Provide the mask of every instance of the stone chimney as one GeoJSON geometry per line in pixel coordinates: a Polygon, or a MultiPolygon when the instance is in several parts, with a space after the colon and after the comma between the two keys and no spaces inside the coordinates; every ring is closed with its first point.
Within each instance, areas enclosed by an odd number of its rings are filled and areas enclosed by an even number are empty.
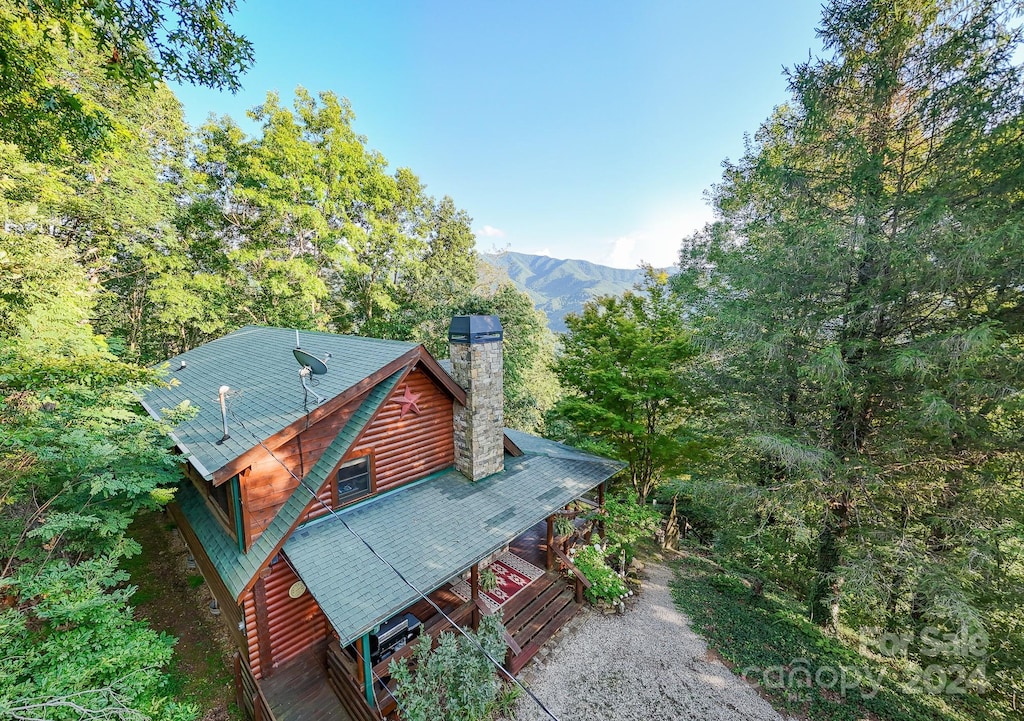
{"type": "Polygon", "coordinates": [[[448,330],[453,379],[466,390],[467,400],[464,407],[456,403],[454,413],[455,462],[457,469],[471,480],[476,481],[504,469],[503,380],[503,329],[497,316],[454,316],[448,330]]]}

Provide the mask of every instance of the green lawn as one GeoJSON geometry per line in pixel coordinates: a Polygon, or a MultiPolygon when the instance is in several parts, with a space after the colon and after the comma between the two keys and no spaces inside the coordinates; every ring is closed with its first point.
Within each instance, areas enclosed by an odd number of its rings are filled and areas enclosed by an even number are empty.
{"type": "Polygon", "coordinates": [[[703,635],[711,648],[715,649],[735,671],[760,687],[776,708],[817,721],[858,721],[865,718],[889,721],[970,721],[1020,718],[1007,708],[994,708],[994,700],[968,692],[960,694],[961,685],[955,682],[960,672],[950,667],[948,676],[924,677],[902,658],[869,657],[858,653],[855,635],[841,641],[826,635],[806,620],[803,604],[767,588],[762,596],[757,596],[743,579],[702,556],[688,554],[673,564],[677,575],[671,591],[678,607],[691,618],[694,630],[703,635]]]}

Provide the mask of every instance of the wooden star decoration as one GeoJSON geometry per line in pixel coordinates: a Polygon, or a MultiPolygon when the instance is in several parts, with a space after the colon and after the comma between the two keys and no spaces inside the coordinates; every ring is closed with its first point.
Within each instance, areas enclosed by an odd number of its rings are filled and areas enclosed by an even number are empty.
{"type": "Polygon", "coordinates": [[[422,394],[413,393],[407,384],[402,396],[396,397],[393,400],[401,405],[400,419],[403,419],[410,410],[418,416],[421,412],[418,406],[418,401],[422,394]]]}

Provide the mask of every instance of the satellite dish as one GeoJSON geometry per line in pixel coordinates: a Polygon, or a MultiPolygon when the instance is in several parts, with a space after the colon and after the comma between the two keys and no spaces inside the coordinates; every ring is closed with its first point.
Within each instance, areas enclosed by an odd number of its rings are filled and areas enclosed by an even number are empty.
{"type": "Polygon", "coordinates": [[[313,375],[323,375],[327,373],[328,368],[326,362],[307,352],[298,347],[293,350],[293,355],[301,366],[308,367],[313,375]]]}
{"type": "Polygon", "coordinates": [[[294,357],[303,368],[309,368],[309,372],[313,375],[322,375],[326,374],[328,369],[326,362],[330,357],[329,352],[323,360],[301,349],[298,329],[296,332],[296,346],[293,352],[294,357]]]}
{"type": "MultiPolygon", "coordinates": [[[[326,354],[323,360],[301,349],[298,330],[296,330],[296,346],[293,350],[293,355],[302,367],[299,373],[300,381],[306,394],[312,394],[318,405],[327,400],[312,391],[310,377],[314,375],[326,375],[328,368],[326,362],[330,357],[330,353],[326,354]]],[[[312,385],[316,385],[317,381],[312,381],[312,385]]]]}

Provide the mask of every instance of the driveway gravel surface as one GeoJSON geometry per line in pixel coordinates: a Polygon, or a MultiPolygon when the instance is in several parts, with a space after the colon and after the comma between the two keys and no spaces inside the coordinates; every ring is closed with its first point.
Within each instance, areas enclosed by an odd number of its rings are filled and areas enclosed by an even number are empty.
{"type": "MultiPolygon", "coordinates": [[[[647,577],[636,601],[627,608],[625,615],[608,615],[591,610],[576,618],[523,671],[520,678],[561,721],[708,719],[726,721],[785,721],[769,704],[709,652],[704,639],[691,630],[688,619],[675,608],[669,589],[673,571],[664,565],[652,564],[646,568],[647,577]]],[[[518,702],[515,721],[550,719],[525,694],[518,702]]]]}

